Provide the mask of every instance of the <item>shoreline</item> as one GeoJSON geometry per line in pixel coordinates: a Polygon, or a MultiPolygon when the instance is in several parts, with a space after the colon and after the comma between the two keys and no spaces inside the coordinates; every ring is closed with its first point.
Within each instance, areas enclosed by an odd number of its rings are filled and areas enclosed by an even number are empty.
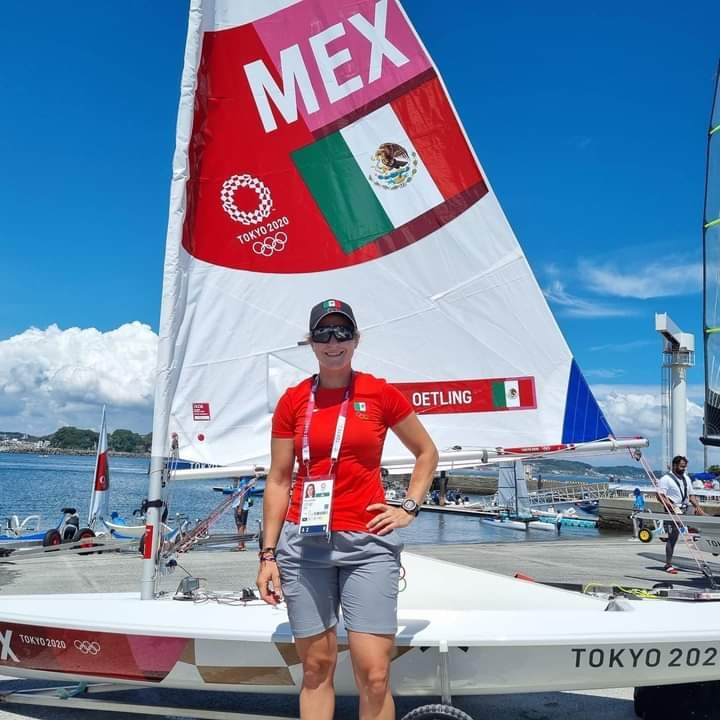
{"type": "MultiPolygon", "coordinates": [[[[40,457],[45,456],[57,455],[74,456],[96,456],[97,449],[90,450],[55,448],[46,448],[42,449],[34,448],[23,448],[9,447],[6,445],[0,445],[0,454],[6,453],[11,454],[36,455],[40,457]]],[[[108,450],[108,456],[115,457],[150,458],[150,453],[136,453],[108,450]]]]}

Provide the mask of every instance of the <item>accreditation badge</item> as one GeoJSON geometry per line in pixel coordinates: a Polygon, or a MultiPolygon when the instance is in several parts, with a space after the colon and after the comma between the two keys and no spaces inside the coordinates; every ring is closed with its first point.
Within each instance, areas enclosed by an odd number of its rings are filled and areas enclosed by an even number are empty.
{"type": "Polygon", "coordinates": [[[309,476],[304,481],[300,516],[299,531],[301,535],[330,535],[330,522],[333,494],[334,476],[330,475],[323,476],[309,476]]]}

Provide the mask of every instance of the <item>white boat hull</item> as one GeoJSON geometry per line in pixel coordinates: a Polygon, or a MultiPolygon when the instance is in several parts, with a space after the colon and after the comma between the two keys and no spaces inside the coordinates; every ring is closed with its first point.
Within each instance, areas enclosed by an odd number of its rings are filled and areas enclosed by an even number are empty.
{"type": "MultiPolygon", "coordinates": [[[[449,688],[452,695],[542,691],[676,683],[720,679],[720,620],[716,603],[697,603],[691,608],[672,601],[614,601],[582,595],[434,560],[405,555],[408,588],[400,597],[397,649],[392,671],[393,692],[399,695],[441,695],[441,655],[447,652],[449,688]]],[[[245,605],[166,599],[142,601],[135,593],[6,596],[0,609],[0,670],[7,675],[62,680],[85,680],[190,689],[295,694],[301,682],[301,669],[284,609],[276,609],[256,600],[245,605]]],[[[340,695],[356,692],[342,623],[338,629],[340,650],[335,684],[340,695]]]]}

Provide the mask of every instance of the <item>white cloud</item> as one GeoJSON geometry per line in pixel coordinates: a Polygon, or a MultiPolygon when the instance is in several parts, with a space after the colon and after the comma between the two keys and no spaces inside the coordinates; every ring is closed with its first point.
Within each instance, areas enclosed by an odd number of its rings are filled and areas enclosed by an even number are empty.
{"type": "Polygon", "coordinates": [[[559,280],[554,280],[543,292],[548,301],[558,308],[567,316],[580,317],[619,317],[636,315],[637,311],[630,308],[613,306],[606,303],[591,300],[574,295],[567,292],[563,283],[559,280]]]}
{"type": "Polygon", "coordinates": [[[693,294],[699,292],[702,286],[702,263],[695,261],[683,261],[671,255],[648,263],[645,255],[642,262],[627,261],[621,268],[609,263],[598,266],[597,262],[584,260],[579,263],[579,272],[587,286],[593,293],[625,298],[644,299],[693,294]]]}
{"type": "Polygon", "coordinates": [[[141,433],[150,432],[154,386],[154,376],[157,351],[157,336],[148,325],[132,322],[105,333],[93,328],[71,328],[63,330],[54,324],[44,330],[33,328],[0,342],[0,430],[25,432],[35,435],[48,434],[66,425],[95,429],[99,423],[101,405],[108,405],[108,425],[110,429],[125,428],[141,433]]]}
{"type": "MultiPolygon", "coordinates": [[[[660,469],[664,467],[661,431],[661,398],[659,386],[592,385],[592,390],[617,437],[627,437],[639,435],[650,440],[650,446],[643,451],[653,469],[660,469]]],[[[691,471],[699,471],[704,469],[704,448],[698,439],[702,432],[703,410],[701,397],[694,386],[688,386],[687,419],[687,453],[691,471]],[[694,397],[699,397],[700,403],[694,401],[694,397]]],[[[618,462],[619,457],[614,455],[591,461],[594,464],[632,464],[631,460],[618,462]]],[[[719,463],[718,451],[714,450],[708,457],[708,464],[719,463]]]]}
{"type": "Polygon", "coordinates": [[[587,349],[593,352],[601,351],[602,352],[611,351],[614,353],[620,353],[633,352],[651,346],[658,346],[658,341],[656,340],[636,340],[623,343],[610,343],[601,345],[593,346],[587,349]]]}

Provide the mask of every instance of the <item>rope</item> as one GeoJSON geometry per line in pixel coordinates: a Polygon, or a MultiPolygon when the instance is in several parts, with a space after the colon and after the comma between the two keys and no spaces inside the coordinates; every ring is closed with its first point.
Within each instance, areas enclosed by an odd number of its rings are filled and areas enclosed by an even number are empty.
{"type": "Polygon", "coordinates": [[[198,522],[188,533],[183,536],[179,536],[175,543],[173,543],[162,555],[167,556],[173,553],[181,553],[190,549],[195,543],[197,539],[208,534],[211,527],[218,518],[232,505],[236,502],[243,502],[255,483],[254,477],[241,482],[237,491],[229,495],[218,504],[210,513],[210,514],[198,522]]]}

